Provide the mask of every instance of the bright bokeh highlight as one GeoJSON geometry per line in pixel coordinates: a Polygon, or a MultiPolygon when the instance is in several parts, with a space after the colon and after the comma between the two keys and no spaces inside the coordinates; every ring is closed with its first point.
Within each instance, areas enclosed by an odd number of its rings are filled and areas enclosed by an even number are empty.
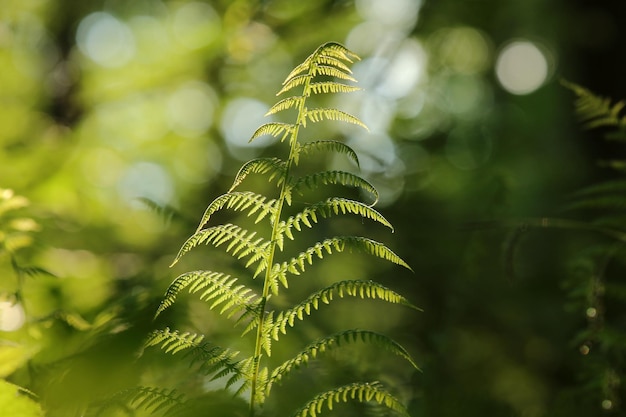
{"type": "Polygon", "coordinates": [[[542,50],[534,43],[524,40],[519,40],[507,44],[500,52],[497,59],[495,68],[498,81],[504,89],[511,93],[518,95],[530,94],[542,86],[548,78],[549,72],[548,59],[542,50]]]}
{"type": "Polygon", "coordinates": [[[25,314],[23,309],[21,305],[17,303],[13,303],[6,301],[0,301],[0,331],[4,331],[9,332],[18,330],[24,325],[25,319],[25,314]]]}
{"type": "Polygon", "coordinates": [[[113,68],[122,66],[129,62],[135,55],[135,43],[133,34],[127,25],[110,14],[105,12],[95,12],[84,18],[79,25],[76,36],[78,46],[81,52],[96,63],[104,67],[109,67],[113,68]]]}

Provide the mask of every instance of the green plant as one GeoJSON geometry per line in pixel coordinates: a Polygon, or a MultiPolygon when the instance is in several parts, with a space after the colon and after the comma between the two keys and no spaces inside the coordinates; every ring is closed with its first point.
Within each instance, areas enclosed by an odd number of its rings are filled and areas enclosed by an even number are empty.
{"type": "MultiPolygon", "coordinates": [[[[574,388],[574,395],[589,402],[592,410],[600,407],[607,411],[621,411],[626,397],[620,377],[626,370],[624,361],[626,337],[623,326],[626,315],[623,305],[626,300],[626,286],[620,278],[626,270],[626,218],[624,214],[626,183],[626,160],[612,158],[599,161],[599,166],[607,169],[609,179],[594,183],[575,192],[561,211],[568,216],[517,219],[477,223],[480,227],[508,229],[509,233],[504,246],[504,264],[509,276],[514,278],[516,261],[524,239],[533,231],[551,229],[573,232],[568,239],[569,251],[565,267],[566,275],[560,282],[567,295],[567,309],[581,319],[582,327],[572,338],[572,342],[584,359],[578,362],[576,368],[580,385],[574,388]]],[[[623,111],[626,103],[599,96],[588,89],[574,83],[562,81],[563,85],[575,94],[574,106],[576,115],[585,129],[594,130],[602,129],[601,138],[618,146],[626,142],[626,116],[623,111]]]]}
{"type": "MultiPolygon", "coordinates": [[[[320,46],[288,75],[277,95],[294,94],[277,102],[266,114],[273,115],[293,108],[297,113],[293,123],[271,122],[260,126],[252,136],[251,141],[265,135],[271,135],[289,146],[287,158],[264,157],[248,161],[239,170],[230,189],[208,205],[197,229],[182,246],[172,265],[194,248],[202,244],[223,248],[231,257],[245,262],[245,268],[250,272],[249,281],[236,278],[225,272],[200,270],[183,273],[171,283],[157,311],[157,316],[175,304],[184,291],[195,294],[212,309],[242,327],[242,337],[250,337],[251,352],[247,355],[205,341],[205,335],[166,328],[152,332],[146,343],[146,347],[155,346],[171,354],[186,352],[191,363],[200,363],[203,372],[225,380],[225,388],[233,388],[237,396],[245,395],[248,399],[249,416],[253,416],[260,412],[275,385],[288,377],[293,371],[326,351],[357,341],[378,345],[407,360],[413,368],[418,369],[408,352],[398,343],[382,333],[358,329],[345,330],[314,340],[301,351],[276,366],[267,365],[274,345],[292,328],[296,328],[324,304],[330,304],[344,297],[380,300],[415,308],[404,296],[372,280],[339,280],[316,290],[299,303],[289,303],[284,295],[293,277],[306,273],[308,268],[328,255],[339,252],[360,251],[411,269],[399,256],[382,243],[362,236],[337,236],[326,238],[291,256],[286,253],[295,248],[297,234],[307,228],[314,229],[320,220],[335,216],[354,215],[379,223],[393,230],[392,225],[373,207],[378,197],[375,187],[363,178],[350,172],[331,170],[300,174],[301,162],[316,152],[328,151],[346,155],[358,165],[357,153],[343,142],[329,140],[302,141],[301,134],[308,124],[328,120],[345,122],[367,129],[358,118],[335,108],[308,108],[311,97],[332,93],[349,93],[360,89],[345,81],[355,81],[348,66],[357,56],[340,44],[331,42],[320,46]],[[326,184],[355,187],[373,196],[373,203],[367,204],[353,199],[334,197],[295,208],[294,195],[303,195],[326,184]],[[245,180],[254,174],[264,175],[279,189],[274,197],[248,191],[240,191],[245,180]],[[215,214],[225,209],[256,217],[250,230],[232,222],[209,226],[215,214]],[[253,288],[253,279],[262,279],[259,291],[253,288]]],[[[406,416],[407,411],[400,401],[378,382],[351,382],[318,394],[293,414],[302,417],[315,416],[324,409],[352,400],[377,403],[406,416]]],[[[125,399],[147,407],[181,408],[183,400],[175,391],[141,388],[124,393],[125,399]]]]}

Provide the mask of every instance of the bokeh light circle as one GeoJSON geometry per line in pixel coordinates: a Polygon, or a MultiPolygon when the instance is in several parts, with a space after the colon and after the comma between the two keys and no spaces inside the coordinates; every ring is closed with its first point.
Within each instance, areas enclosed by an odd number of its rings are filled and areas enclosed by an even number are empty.
{"type": "Polygon", "coordinates": [[[14,303],[6,301],[0,301],[0,331],[4,331],[9,332],[18,330],[24,325],[25,321],[25,315],[24,311],[22,307],[19,303],[14,303]]]}
{"type": "Polygon", "coordinates": [[[110,14],[105,12],[95,12],[84,18],[79,24],[76,36],[77,44],[80,51],[86,56],[99,65],[112,68],[122,66],[129,62],[134,56],[136,52],[134,35],[128,26],[124,23],[110,14]]]}
{"type": "Polygon", "coordinates": [[[497,79],[503,88],[512,94],[521,95],[532,93],[543,85],[546,81],[549,75],[549,67],[548,60],[544,52],[535,43],[525,40],[518,40],[509,43],[502,48],[497,58],[495,67],[497,79]]]}

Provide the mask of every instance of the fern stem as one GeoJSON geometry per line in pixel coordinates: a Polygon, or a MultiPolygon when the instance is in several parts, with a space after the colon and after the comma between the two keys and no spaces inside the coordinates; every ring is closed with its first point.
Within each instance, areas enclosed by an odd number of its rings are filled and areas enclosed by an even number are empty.
{"type": "Polygon", "coordinates": [[[250,417],[254,417],[257,391],[259,390],[258,381],[262,351],[262,342],[265,323],[265,310],[268,299],[271,286],[272,274],[272,268],[277,245],[277,241],[281,216],[290,184],[289,180],[291,167],[294,161],[300,126],[304,124],[306,115],[305,112],[305,104],[308,97],[305,91],[308,91],[313,72],[310,68],[304,85],[302,99],[299,104],[298,111],[297,120],[289,141],[290,147],[289,156],[287,161],[284,175],[286,179],[282,183],[276,209],[272,221],[271,243],[269,251],[264,279],[264,284],[259,309],[259,321],[256,334],[251,386],[250,403],[250,417]]]}

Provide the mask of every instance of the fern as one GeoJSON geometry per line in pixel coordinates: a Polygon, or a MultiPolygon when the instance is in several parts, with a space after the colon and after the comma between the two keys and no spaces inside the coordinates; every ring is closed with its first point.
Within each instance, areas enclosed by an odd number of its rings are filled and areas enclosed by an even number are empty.
{"type": "MultiPolygon", "coordinates": [[[[361,330],[357,329],[350,329],[352,330],[343,331],[318,340],[308,346],[294,357],[286,361],[282,364],[274,369],[270,379],[271,383],[282,380],[292,369],[308,364],[310,359],[315,359],[318,354],[339,346],[343,343],[353,343],[359,340],[366,343],[377,344],[408,361],[416,370],[420,370],[407,351],[398,343],[386,336],[372,331],[361,330]]],[[[268,384],[267,391],[269,392],[271,385],[268,384]]]]}
{"type": "MultiPolygon", "coordinates": [[[[183,351],[192,364],[200,363],[202,371],[216,378],[227,377],[226,388],[240,383],[235,395],[249,394],[249,408],[251,417],[262,407],[271,392],[271,387],[301,365],[316,357],[318,353],[358,341],[379,346],[409,362],[418,371],[416,363],[402,346],[387,336],[368,330],[345,330],[313,341],[303,350],[273,369],[266,365],[265,358],[272,355],[272,346],[287,329],[296,325],[320,306],[348,296],[382,301],[417,309],[402,295],[376,282],[367,280],[341,280],[313,292],[303,301],[283,311],[272,309],[271,298],[289,287],[289,279],[305,273],[308,266],[333,253],[358,251],[412,270],[404,260],[384,244],[363,236],[336,236],[320,240],[292,257],[281,257],[287,241],[295,243],[295,234],[305,227],[313,228],[323,219],[347,215],[368,219],[393,231],[391,223],[372,207],[378,200],[378,193],[374,186],[355,173],[331,170],[301,174],[297,168],[301,160],[325,151],[346,155],[358,166],[358,155],[347,145],[337,140],[317,140],[302,142],[299,135],[309,122],[336,121],[355,125],[367,129],[364,123],[353,115],[334,108],[307,108],[307,101],[313,95],[349,93],[360,89],[344,82],[355,82],[348,65],[359,57],[338,43],[330,42],[319,47],[287,76],[278,95],[289,92],[290,96],[280,100],[268,110],[268,116],[292,110],[296,112],[294,123],[273,122],[262,125],[251,135],[250,142],[266,134],[289,144],[288,158],[260,158],[245,162],[236,175],[228,192],[216,198],[207,206],[195,232],[183,243],[171,266],[176,264],[191,250],[203,244],[223,249],[233,258],[241,262],[249,271],[249,278],[262,278],[262,289],[256,292],[242,280],[223,272],[201,270],[184,273],[173,280],[156,312],[157,316],[174,305],[183,291],[197,296],[220,315],[236,318],[236,324],[245,324],[241,337],[251,337],[251,354],[247,356],[206,343],[202,334],[166,329],[152,332],[144,346],[158,348],[164,352],[176,355],[183,351]],[[338,196],[307,204],[288,216],[284,209],[292,204],[292,193],[303,194],[322,185],[340,185],[359,189],[372,196],[373,202],[367,203],[338,196]],[[210,225],[214,214],[222,210],[230,210],[254,219],[254,224],[266,222],[270,229],[247,229],[235,223],[210,225]],[[278,197],[272,197],[241,189],[249,175],[263,175],[278,187],[278,197]]],[[[318,395],[293,415],[313,417],[324,408],[332,409],[335,403],[353,400],[364,402],[373,401],[406,416],[406,411],[399,401],[377,383],[356,382],[318,395]]]]}
{"type": "Polygon", "coordinates": [[[318,310],[321,304],[330,304],[334,299],[335,294],[342,298],[345,296],[374,299],[379,299],[391,303],[401,304],[414,309],[420,310],[404,297],[380,284],[373,281],[346,280],[334,283],[312,294],[300,303],[285,311],[279,312],[275,321],[272,331],[272,337],[277,340],[279,331],[285,335],[287,326],[294,327],[296,319],[303,320],[305,316],[310,315],[313,310],[318,310]]]}
{"type": "Polygon", "coordinates": [[[357,187],[369,193],[374,197],[374,201],[370,205],[374,205],[378,202],[379,194],[375,187],[367,181],[359,176],[348,172],[340,171],[326,171],[308,175],[295,179],[294,182],[289,191],[295,191],[301,195],[305,194],[302,188],[306,187],[312,189],[319,187],[321,185],[336,184],[357,187]]]}
{"type": "MultiPolygon", "coordinates": [[[[250,174],[258,173],[263,174],[271,172],[269,180],[271,181],[274,177],[279,176],[280,180],[284,178],[286,165],[285,162],[277,158],[258,158],[260,159],[255,159],[248,162],[242,166],[237,174],[233,183],[229,191],[230,194],[238,185],[242,183],[245,178],[250,174]]],[[[280,181],[277,185],[281,185],[280,181]]]]}
{"type": "Polygon", "coordinates": [[[575,109],[578,116],[586,128],[609,127],[616,127],[622,129],[626,126],[626,115],[623,114],[623,110],[626,104],[623,100],[613,103],[611,99],[598,96],[582,86],[563,80],[562,84],[576,94],[575,109]]]}
{"type": "MultiPolygon", "coordinates": [[[[572,194],[571,200],[563,209],[563,213],[577,213],[582,219],[544,217],[503,221],[476,222],[472,227],[489,228],[500,227],[510,230],[504,246],[505,267],[510,277],[514,275],[514,258],[525,234],[534,229],[559,229],[584,233],[585,247],[571,259],[568,266],[571,273],[561,284],[567,291],[569,307],[577,311],[582,311],[587,320],[587,326],[571,339],[579,346],[580,355],[587,356],[580,366],[582,391],[605,410],[617,410],[624,401],[623,389],[617,376],[626,370],[621,359],[626,352],[624,348],[623,312],[620,308],[626,289],[619,275],[617,281],[608,274],[615,268],[622,273],[626,262],[624,247],[626,240],[626,200],[623,195],[626,190],[626,181],[623,177],[626,160],[612,160],[602,162],[601,166],[614,169],[616,178],[591,185],[572,194]],[[607,303],[613,303],[612,315],[608,315],[607,303]]],[[[581,86],[562,80],[563,85],[575,94],[575,112],[583,126],[588,129],[605,128],[604,139],[626,140],[626,117],[624,113],[625,101],[614,102],[608,98],[602,97],[581,86]]]]}
{"type": "Polygon", "coordinates": [[[356,153],[353,149],[341,142],[329,140],[321,140],[319,141],[311,142],[303,144],[299,147],[299,151],[301,155],[305,155],[316,150],[321,151],[327,151],[341,153],[346,154],[349,158],[355,162],[358,167],[359,163],[358,157],[356,153]]]}
{"type": "Polygon", "coordinates": [[[105,411],[115,408],[125,410],[130,409],[135,410],[141,409],[149,412],[153,415],[160,413],[164,415],[172,414],[176,410],[180,410],[185,404],[185,396],[174,389],[166,389],[150,387],[136,387],[121,391],[104,401],[94,406],[95,416],[99,416],[103,415],[105,411]]]}
{"type": "Polygon", "coordinates": [[[382,388],[381,384],[376,381],[371,383],[354,383],[333,389],[318,395],[293,414],[294,417],[315,417],[325,408],[332,410],[334,405],[343,402],[354,400],[361,402],[374,401],[385,406],[403,416],[409,416],[405,407],[392,395],[382,388]]]}
{"type": "Polygon", "coordinates": [[[193,294],[202,291],[200,299],[204,301],[213,301],[210,307],[212,309],[221,304],[223,304],[219,314],[222,314],[229,310],[228,317],[243,310],[250,310],[252,303],[257,297],[252,290],[242,285],[233,286],[237,279],[225,274],[211,271],[195,271],[183,274],[176,278],[170,286],[156,313],[158,315],[174,303],[178,294],[189,286],[189,293],[193,294]]]}

